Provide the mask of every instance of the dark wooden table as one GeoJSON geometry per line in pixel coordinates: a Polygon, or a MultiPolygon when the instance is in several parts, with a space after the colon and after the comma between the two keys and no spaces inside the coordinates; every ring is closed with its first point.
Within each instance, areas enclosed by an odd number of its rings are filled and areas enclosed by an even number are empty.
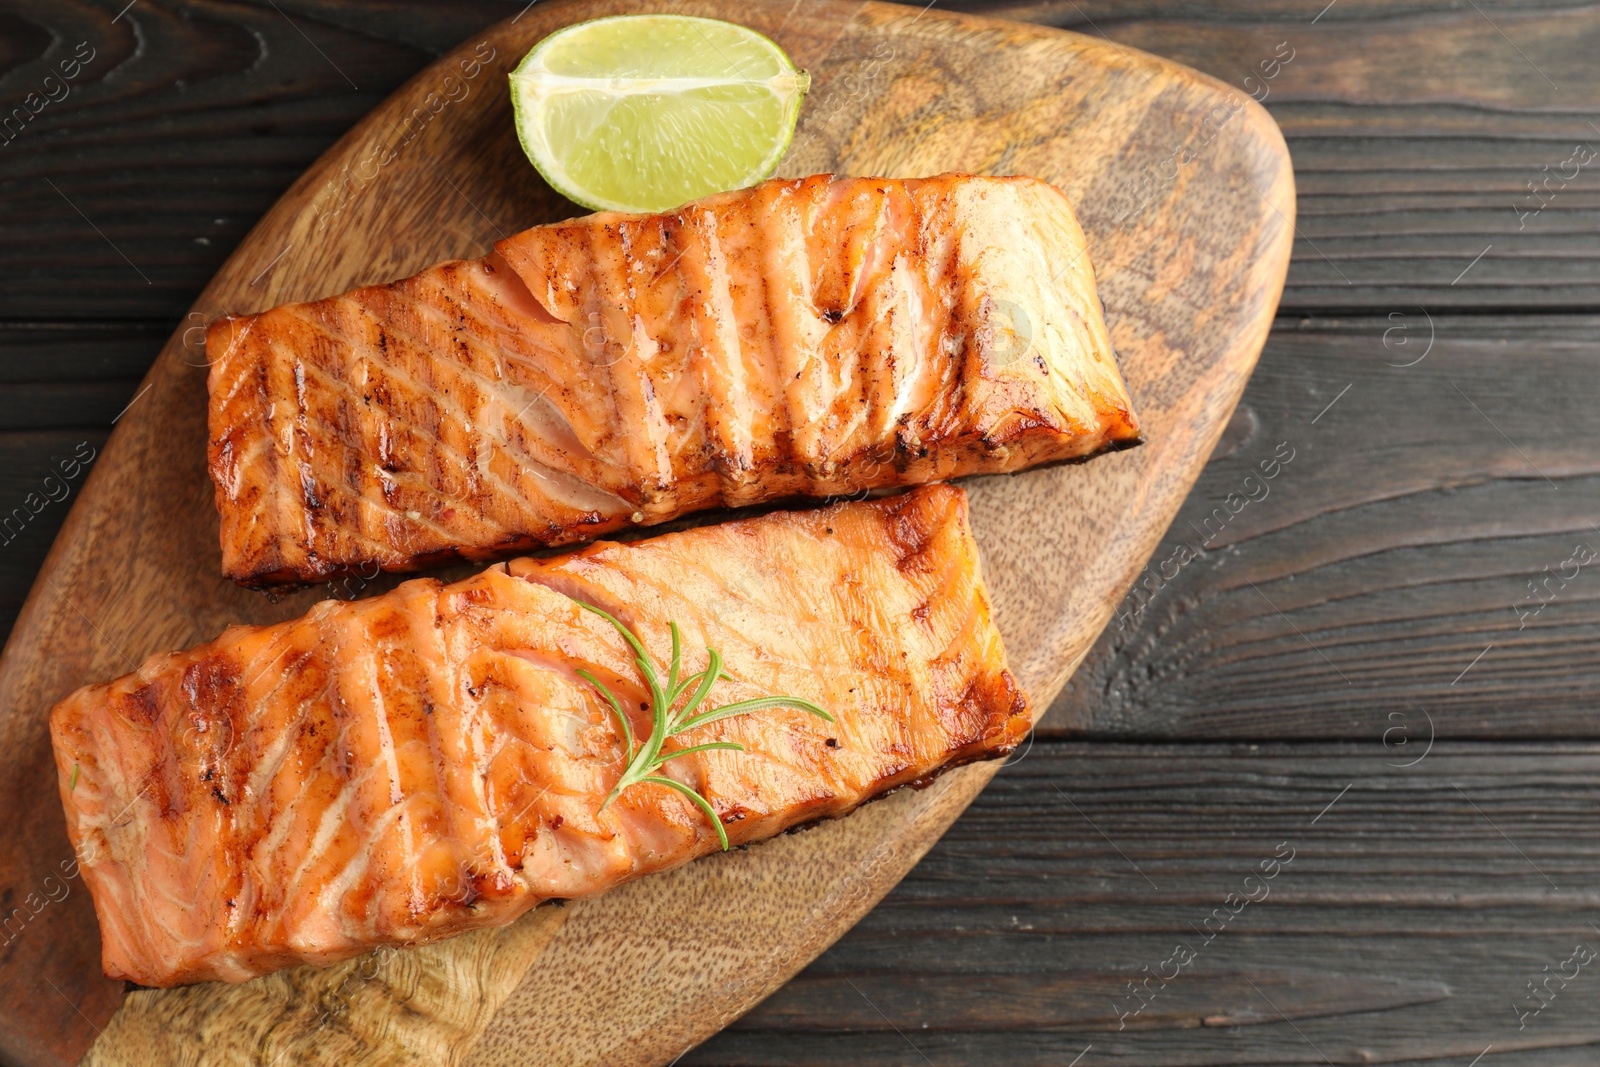
{"type": "MultiPolygon", "coordinates": [[[[1030,744],[910,877],[854,931],[789,986],[681,1064],[1518,1064],[1600,1064],[1600,517],[1600,83],[1600,8],[1557,0],[1334,0],[1053,0],[946,3],[944,7],[1046,22],[1178,59],[1264,99],[1290,142],[1299,183],[1299,237],[1278,322],[1236,418],[1143,580],[1030,744]],[[1274,455],[1282,462],[1270,482],[1249,476],[1274,455]],[[1293,56],[1266,75],[1261,57],[1293,56]]],[[[32,92],[57,96],[0,135],[0,619],[8,629],[81,479],[60,476],[101,444],[161,344],[220,262],[289,183],[345,129],[434,56],[526,2],[281,0],[276,2],[0,0],[0,100],[7,115],[32,92]],[[75,51],[86,60],[61,89],[43,80],[75,51]]]]}

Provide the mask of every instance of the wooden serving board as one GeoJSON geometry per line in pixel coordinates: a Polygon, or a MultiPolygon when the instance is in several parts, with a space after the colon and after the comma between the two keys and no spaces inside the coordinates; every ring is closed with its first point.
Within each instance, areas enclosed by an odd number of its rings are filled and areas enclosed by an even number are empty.
{"type": "Polygon", "coordinates": [[[126,673],[147,655],[208,640],[229,624],[291,618],[322,597],[357,591],[319,587],[274,602],[220,579],[217,522],[204,465],[205,358],[196,327],[225,311],[245,312],[400,277],[444,258],[481,254],[496,237],[581,212],[549,191],[523,158],[512,129],[505,73],[539,38],[568,23],[611,13],[669,10],[741,21],[775,38],[815,80],[782,174],[932,175],[949,170],[1038,175],[1065,189],[1085,226],[1112,334],[1149,440],[1144,447],[1080,465],[969,481],[983,563],[1013,666],[1040,709],[1048,706],[1163,533],[1224,426],[1262,346],[1283,284],[1293,232],[1294,194],[1288,155],[1274,123],[1251,100],[1204,75],[1110,43],[1069,33],[885,4],[773,0],[551,0],[483,33],[422,73],[349,133],[288,191],[231,257],[162,352],[72,510],[0,660],[0,789],[9,826],[0,847],[0,1057],[28,1064],[665,1064],[755,1004],[841,935],[905,874],[994,774],[995,765],[970,766],[870,805],[848,818],[635,883],[590,901],[538,908],[514,926],[320,969],[298,968],[242,985],[130,992],[100,975],[98,933],[88,895],[71,867],[45,727],[50,706],[79,685],[126,673]]]}

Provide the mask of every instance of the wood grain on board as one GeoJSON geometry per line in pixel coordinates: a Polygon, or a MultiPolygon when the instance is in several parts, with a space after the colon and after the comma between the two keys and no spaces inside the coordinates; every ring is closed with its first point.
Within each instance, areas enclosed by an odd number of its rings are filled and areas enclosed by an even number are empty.
{"type": "MultiPolygon", "coordinates": [[[[1213,80],[1128,49],[1057,31],[873,4],[674,0],[673,10],[739,19],[773,36],[816,78],[812,97],[781,173],[931,174],[954,169],[1033,174],[1059,183],[1081,210],[1114,338],[1147,430],[1147,446],[1082,465],[971,482],[974,524],[1014,670],[1042,704],[1053,697],[1166,527],[1227,420],[1272,320],[1293,234],[1294,191],[1284,144],[1265,112],[1213,80]]],[[[71,1063],[93,1039],[86,1063],[225,1062],[522,1063],[534,1049],[543,1063],[664,1063],[749,1008],[833,941],[902,876],[995,772],[992,765],[954,771],[923,791],[904,791],[843,820],[568,906],[540,908],[516,927],[324,970],[296,969],[267,983],[128,993],[98,976],[97,935],[82,889],[37,913],[0,963],[3,1053],[30,1063],[71,1063]]],[[[303,611],[320,589],[271,602],[219,579],[215,520],[203,466],[204,355],[182,322],[92,469],[0,660],[1,802],[18,829],[0,842],[0,866],[12,895],[29,893],[67,856],[42,727],[47,707],[76,685],[126,672],[145,654],[202,641],[232,622],[280,619],[303,611]]],[[[259,223],[194,305],[198,321],[403,275],[442,258],[480,252],[497,235],[574,212],[541,184],[517,148],[501,77],[536,39],[576,19],[660,5],[610,0],[542,4],[465,42],[352,129],[259,223]],[[471,84],[466,96],[428,112],[447,75],[471,84]]]]}

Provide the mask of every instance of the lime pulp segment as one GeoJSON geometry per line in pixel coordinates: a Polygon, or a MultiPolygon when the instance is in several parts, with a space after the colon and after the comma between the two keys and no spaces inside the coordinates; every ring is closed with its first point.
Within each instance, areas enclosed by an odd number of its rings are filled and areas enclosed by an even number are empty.
{"type": "Polygon", "coordinates": [[[605,17],[563,29],[539,42],[510,76],[517,132],[530,159],[555,190],[589,208],[641,212],[665,211],[711,193],[749,186],[770,176],[787,148],[809,80],[772,41],[744,27],[717,20],[671,15],[605,17]]]}

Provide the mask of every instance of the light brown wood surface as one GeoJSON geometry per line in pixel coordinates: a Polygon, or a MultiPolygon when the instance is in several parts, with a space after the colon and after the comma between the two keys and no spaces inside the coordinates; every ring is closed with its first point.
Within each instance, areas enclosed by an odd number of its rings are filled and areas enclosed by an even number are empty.
{"type": "MultiPolygon", "coordinates": [[[[983,562],[1014,668],[1041,709],[1051,702],[1168,524],[1225,423],[1261,347],[1283,283],[1293,231],[1294,195],[1288,156],[1273,122],[1241,93],[1173,64],[1089,37],[884,4],[763,0],[559,0],[534,6],[427,69],[337,143],[264,218],[201,296],[185,328],[227,311],[250,311],[402,276],[443,258],[479,254],[498,236],[577,212],[545,188],[519,152],[503,75],[536,40],[566,23],[605,14],[662,9],[734,19],[772,35],[815,80],[782,174],[928,175],[953,170],[1036,175],[1059,184],[1080,210],[1117,350],[1149,438],[1145,447],[1071,466],[969,482],[983,562]],[[493,54],[471,77],[458,61],[493,54]]],[[[223,582],[204,456],[204,354],[198,332],[181,328],[160,355],[72,511],[0,661],[0,787],[11,824],[0,846],[0,886],[14,906],[32,893],[50,898],[0,954],[0,1028],[26,1062],[115,1064],[433,1063],[664,1064],[756,1003],[840,935],[898,881],[992,776],[994,765],[968,767],[870,805],[849,818],[655,877],[589,901],[540,908],[512,927],[320,969],[298,968],[244,985],[129,992],[99,975],[98,932],[81,883],[47,879],[69,857],[44,729],[49,706],[76,686],[127,672],[145,655],[201,642],[230,624],[288,618],[335,591],[323,586],[274,601],[223,582]]]]}

